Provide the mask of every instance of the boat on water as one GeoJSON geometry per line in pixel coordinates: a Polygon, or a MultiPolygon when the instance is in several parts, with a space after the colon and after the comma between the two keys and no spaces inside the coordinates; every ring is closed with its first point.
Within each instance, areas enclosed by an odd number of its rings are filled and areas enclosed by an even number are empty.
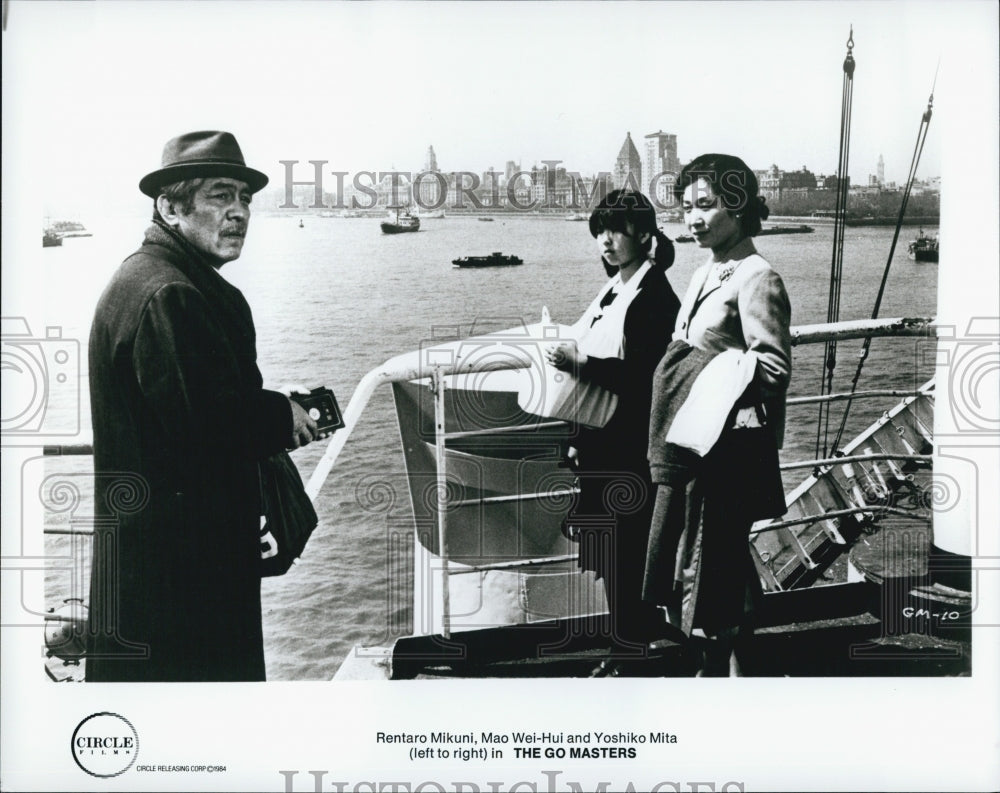
{"type": "Polygon", "coordinates": [[[804,224],[798,225],[777,225],[769,227],[765,227],[761,229],[757,236],[797,234],[806,234],[815,232],[813,228],[804,224]]]}
{"type": "Polygon", "coordinates": [[[494,252],[485,256],[474,256],[462,257],[452,260],[452,265],[463,268],[488,267],[522,265],[524,260],[514,255],[506,255],[501,252],[494,252]]]}
{"type": "MultiPolygon", "coordinates": [[[[794,226],[783,225],[762,228],[756,236],[803,234],[813,233],[814,229],[807,225],[802,224],[794,226]]],[[[690,243],[696,241],[692,235],[679,235],[672,240],[677,243],[690,243]]]]}
{"type": "Polygon", "coordinates": [[[51,229],[44,229],[43,232],[42,247],[57,247],[63,245],[63,236],[51,229]]]}
{"type": "Polygon", "coordinates": [[[88,237],[93,236],[91,232],[87,230],[83,224],[77,221],[55,221],[50,225],[48,230],[62,238],[88,237]]]}
{"type": "Polygon", "coordinates": [[[479,221],[486,222],[493,222],[495,218],[488,216],[480,216],[477,218],[479,221]]]}
{"type": "Polygon", "coordinates": [[[930,262],[937,263],[939,260],[939,236],[926,236],[921,228],[917,237],[908,244],[908,258],[915,261],[922,262],[930,262]]]}
{"type": "Polygon", "coordinates": [[[384,221],[380,224],[382,232],[386,234],[394,234],[410,232],[416,232],[420,230],[420,218],[411,214],[407,211],[402,213],[399,211],[404,207],[393,207],[395,214],[393,220],[389,221],[384,221]]]}
{"type": "Polygon", "coordinates": [[[589,219],[588,215],[581,213],[571,213],[564,218],[564,220],[569,221],[585,221],[589,219]]]}

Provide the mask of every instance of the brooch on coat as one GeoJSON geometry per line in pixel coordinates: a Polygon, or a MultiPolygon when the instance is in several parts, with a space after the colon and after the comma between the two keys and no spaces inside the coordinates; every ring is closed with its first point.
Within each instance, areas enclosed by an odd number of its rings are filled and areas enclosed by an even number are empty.
{"type": "Polygon", "coordinates": [[[728,280],[733,274],[736,268],[736,263],[732,262],[728,262],[724,267],[717,268],[716,275],[720,284],[728,280]]]}

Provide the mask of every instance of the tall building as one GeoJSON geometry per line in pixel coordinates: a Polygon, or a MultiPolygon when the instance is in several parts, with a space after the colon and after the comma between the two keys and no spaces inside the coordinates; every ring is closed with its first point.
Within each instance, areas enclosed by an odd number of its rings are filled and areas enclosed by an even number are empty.
{"type": "MultiPolygon", "coordinates": [[[[418,187],[415,199],[421,208],[430,209],[438,209],[444,201],[447,193],[447,182],[437,177],[420,175],[417,183],[418,187]]],[[[440,173],[435,153],[432,145],[429,145],[425,159],[424,173],[440,173]]]]}
{"type": "Polygon", "coordinates": [[[626,188],[645,191],[642,180],[642,164],[640,156],[628,131],[617,158],[613,171],[613,184],[615,189],[626,188]]]}
{"type": "Polygon", "coordinates": [[[879,186],[885,185],[884,168],[884,160],[882,155],[880,153],[877,166],[877,177],[879,186]]]}
{"type": "Polygon", "coordinates": [[[662,174],[679,174],[680,166],[677,154],[677,135],[665,133],[662,130],[645,136],[645,156],[643,164],[643,173],[645,180],[641,190],[665,207],[672,200],[670,193],[674,179],[661,177],[662,174]]]}

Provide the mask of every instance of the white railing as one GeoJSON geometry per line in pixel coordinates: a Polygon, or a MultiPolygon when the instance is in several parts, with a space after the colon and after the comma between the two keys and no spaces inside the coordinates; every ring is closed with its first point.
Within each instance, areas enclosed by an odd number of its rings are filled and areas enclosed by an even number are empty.
{"type": "MultiPolygon", "coordinates": [[[[439,555],[442,567],[443,632],[446,639],[450,634],[449,591],[448,580],[451,575],[498,570],[511,570],[573,561],[577,554],[467,566],[450,570],[445,519],[448,508],[465,502],[448,503],[445,446],[449,439],[515,432],[523,427],[505,427],[449,433],[445,426],[444,396],[447,377],[482,372],[524,369],[531,367],[534,362],[523,341],[529,337],[527,326],[523,333],[512,335],[508,332],[482,337],[494,340],[501,354],[494,359],[484,358],[480,346],[474,359],[464,358],[457,352],[467,340],[445,342],[420,351],[395,357],[369,372],[362,378],[343,413],[344,426],[332,436],[323,455],[306,484],[306,492],[314,501],[375,392],[382,385],[429,378],[434,393],[437,521],[439,555]],[[453,351],[451,363],[432,363],[431,359],[443,350],[453,351]]],[[[895,318],[797,326],[791,329],[792,345],[798,345],[870,337],[930,337],[936,335],[934,320],[926,318],[895,318]]],[[[931,462],[928,455],[859,455],[848,458],[844,457],[782,464],[781,469],[815,468],[849,462],[896,458],[920,462],[931,462]]],[[[789,399],[788,404],[894,396],[912,396],[921,392],[878,390],[873,391],[789,399]]],[[[775,523],[755,529],[755,533],[783,529],[793,525],[833,517],[832,512],[775,523]]],[[[44,454],[62,455],[93,454],[91,445],[45,446],[44,454]]],[[[538,498],[564,498],[567,490],[481,499],[487,501],[538,498]]],[[[92,535],[93,531],[50,529],[45,534],[71,534],[92,535]]],[[[566,424],[560,421],[543,421],[530,429],[553,428],[566,424]]],[[[841,511],[838,516],[886,508],[860,507],[841,511]]],[[[540,334],[535,341],[544,344],[548,337],[540,334]]]]}

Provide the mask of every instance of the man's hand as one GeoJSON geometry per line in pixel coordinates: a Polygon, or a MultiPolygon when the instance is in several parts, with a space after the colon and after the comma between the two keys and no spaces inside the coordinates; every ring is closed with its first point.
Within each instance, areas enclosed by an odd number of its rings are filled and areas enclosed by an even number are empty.
{"type": "Polygon", "coordinates": [[[296,448],[304,446],[317,439],[318,434],[317,429],[317,423],[309,416],[308,412],[297,403],[292,400],[289,400],[292,412],[293,422],[292,441],[291,448],[296,448]]]}

